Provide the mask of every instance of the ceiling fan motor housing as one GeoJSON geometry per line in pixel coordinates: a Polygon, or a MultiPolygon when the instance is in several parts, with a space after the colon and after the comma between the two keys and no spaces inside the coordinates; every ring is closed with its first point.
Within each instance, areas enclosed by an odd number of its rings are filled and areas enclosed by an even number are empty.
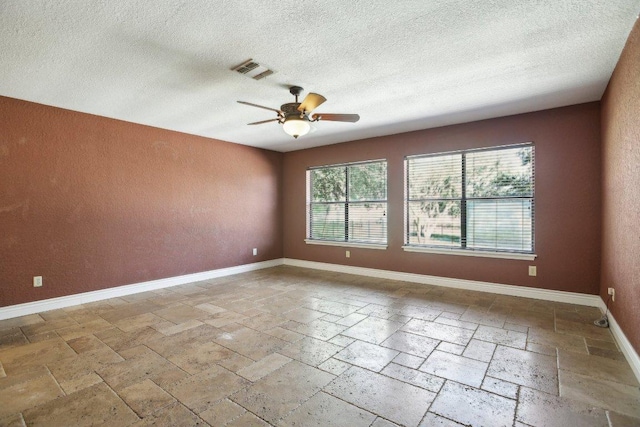
{"type": "Polygon", "coordinates": [[[281,105],[280,109],[284,114],[285,118],[286,118],[292,115],[296,115],[304,119],[309,120],[308,115],[303,112],[299,112],[298,108],[301,104],[297,102],[295,103],[286,103],[281,105]]]}

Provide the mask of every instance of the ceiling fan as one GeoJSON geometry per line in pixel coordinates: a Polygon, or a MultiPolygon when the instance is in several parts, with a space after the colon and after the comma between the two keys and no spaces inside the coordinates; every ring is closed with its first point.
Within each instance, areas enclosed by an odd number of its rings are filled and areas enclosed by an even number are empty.
{"type": "Polygon", "coordinates": [[[295,96],[295,102],[282,104],[280,109],[276,109],[255,104],[243,101],[236,101],[242,104],[273,111],[277,114],[278,118],[249,123],[247,125],[256,125],[271,122],[277,122],[282,125],[285,132],[297,139],[300,136],[307,134],[311,128],[310,123],[322,120],[330,121],[349,122],[353,123],[357,122],[361,117],[357,114],[344,114],[314,113],[309,118],[309,114],[327,100],[321,95],[314,93],[309,93],[302,102],[298,102],[298,98],[304,88],[297,86],[291,86],[288,91],[295,96]]]}

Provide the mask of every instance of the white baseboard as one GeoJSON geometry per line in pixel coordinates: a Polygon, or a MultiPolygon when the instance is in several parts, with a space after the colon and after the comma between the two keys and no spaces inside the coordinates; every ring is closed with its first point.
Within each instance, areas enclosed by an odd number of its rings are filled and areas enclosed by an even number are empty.
{"type": "MultiPolygon", "coordinates": [[[[603,314],[606,309],[605,303],[600,296],[596,295],[549,290],[518,286],[432,276],[383,270],[316,262],[285,258],[283,264],[293,266],[380,278],[447,287],[493,293],[581,305],[586,306],[599,307],[603,314]]],[[[621,350],[634,372],[636,377],[640,382],[640,358],[610,312],[608,315],[611,331],[621,350]]]]}
{"type": "MultiPolygon", "coordinates": [[[[604,313],[606,306],[600,296],[493,283],[442,277],[325,263],[286,258],[273,260],[150,281],[44,300],[4,307],[0,307],[0,320],[12,318],[92,302],[175,286],[267,268],[284,265],[395,280],[507,295],[597,307],[604,313]]],[[[640,358],[610,312],[608,316],[611,331],[636,376],[640,380],[640,358]]]]}
{"type": "MultiPolygon", "coordinates": [[[[613,336],[633,371],[633,372],[640,383],[640,357],[622,330],[619,326],[611,312],[608,312],[607,316],[609,324],[609,328],[611,331],[613,336]]],[[[604,314],[606,310],[606,303],[600,298],[600,309],[604,314]]]]}
{"type": "Polygon", "coordinates": [[[602,301],[600,297],[596,295],[542,289],[520,286],[499,284],[493,283],[409,273],[324,263],[285,258],[283,263],[286,265],[358,275],[432,285],[499,294],[568,303],[596,307],[600,307],[602,301]]]}
{"type": "Polygon", "coordinates": [[[154,290],[226,276],[282,265],[284,260],[279,259],[202,272],[126,285],[105,289],[21,304],[4,307],[0,307],[0,320],[12,318],[77,305],[154,290]]]}

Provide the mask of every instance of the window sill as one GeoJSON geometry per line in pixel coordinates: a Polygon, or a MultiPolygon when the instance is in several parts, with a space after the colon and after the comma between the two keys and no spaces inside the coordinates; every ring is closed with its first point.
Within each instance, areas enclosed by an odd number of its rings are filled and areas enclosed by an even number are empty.
{"type": "Polygon", "coordinates": [[[387,245],[383,244],[374,244],[351,242],[345,242],[322,240],[317,240],[305,239],[306,244],[331,246],[346,247],[382,250],[387,250],[387,245]]]}
{"type": "Polygon", "coordinates": [[[403,250],[409,252],[415,252],[436,254],[461,256],[482,257],[521,260],[526,260],[530,261],[535,259],[538,256],[535,254],[517,253],[503,252],[483,251],[456,249],[420,247],[414,246],[402,246],[403,250]]]}

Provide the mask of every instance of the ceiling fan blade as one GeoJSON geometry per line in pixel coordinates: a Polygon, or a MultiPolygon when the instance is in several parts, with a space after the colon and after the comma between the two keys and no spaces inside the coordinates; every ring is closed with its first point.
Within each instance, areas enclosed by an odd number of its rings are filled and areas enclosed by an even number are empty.
{"type": "Polygon", "coordinates": [[[326,98],[321,95],[314,93],[309,93],[305,98],[298,108],[299,111],[304,112],[311,112],[326,101],[326,98]]]}
{"type": "Polygon", "coordinates": [[[272,119],[260,121],[256,122],[248,123],[248,125],[255,125],[262,124],[275,121],[279,121],[281,119],[277,118],[276,119],[272,119]]]}
{"type": "Polygon", "coordinates": [[[357,122],[361,117],[357,114],[339,114],[321,113],[317,113],[312,115],[312,120],[334,121],[345,122],[349,122],[353,123],[357,122]]]}
{"type": "Polygon", "coordinates": [[[243,101],[237,101],[238,103],[246,105],[264,109],[266,110],[273,111],[280,115],[284,114],[280,110],[268,107],[263,106],[256,104],[243,101]]]}

